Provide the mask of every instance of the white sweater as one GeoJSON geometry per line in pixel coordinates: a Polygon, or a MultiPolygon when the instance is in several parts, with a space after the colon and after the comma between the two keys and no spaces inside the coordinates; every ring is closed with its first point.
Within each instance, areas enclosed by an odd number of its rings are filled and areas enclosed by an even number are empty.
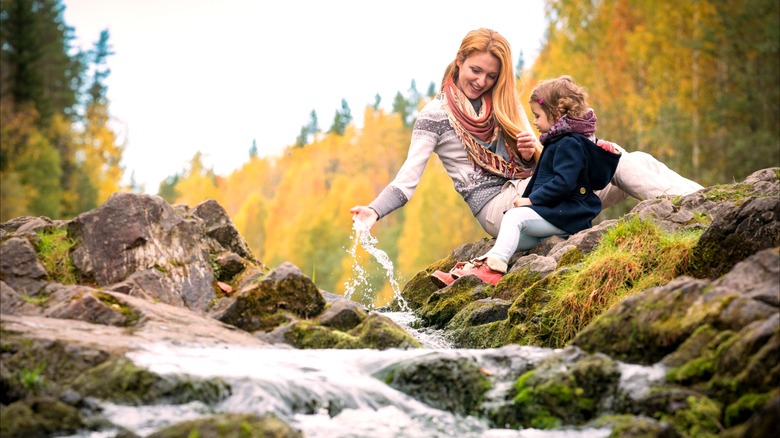
{"type": "Polygon", "coordinates": [[[475,168],[468,157],[468,153],[452,127],[446,113],[442,107],[443,103],[439,95],[425,106],[417,117],[413,130],[407,158],[393,181],[369,204],[381,218],[406,204],[411,198],[419,183],[431,154],[436,152],[447,173],[453,181],[455,189],[464,199],[474,216],[494,197],[498,194],[507,179],[484,171],[480,167],[475,168]]]}

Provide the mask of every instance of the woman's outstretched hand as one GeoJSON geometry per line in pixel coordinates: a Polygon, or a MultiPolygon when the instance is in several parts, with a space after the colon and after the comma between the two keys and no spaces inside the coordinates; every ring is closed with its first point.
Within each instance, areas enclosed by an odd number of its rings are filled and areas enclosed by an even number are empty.
{"type": "Polygon", "coordinates": [[[525,131],[521,131],[517,136],[517,148],[522,158],[527,161],[531,160],[535,151],[537,141],[535,136],[531,132],[525,131]]]}
{"type": "Polygon", "coordinates": [[[378,219],[378,215],[376,211],[369,207],[365,206],[356,206],[352,208],[351,207],[350,212],[353,216],[353,220],[358,220],[362,222],[368,229],[371,229],[378,219]]]}

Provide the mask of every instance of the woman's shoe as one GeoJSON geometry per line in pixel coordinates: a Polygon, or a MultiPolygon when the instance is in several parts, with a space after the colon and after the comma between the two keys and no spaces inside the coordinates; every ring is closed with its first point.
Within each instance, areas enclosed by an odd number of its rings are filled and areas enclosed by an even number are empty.
{"type": "Polygon", "coordinates": [[[445,287],[451,284],[455,280],[451,274],[439,270],[435,270],[429,277],[434,284],[440,289],[445,287]]]}
{"type": "Polygon", "coordinates": [[[461,267],[457,266],[450,271],[451,276],[455,279],[468,275],[475,275],[483,281],[494,286],[500,281],[504,274],[502,272],[496,271],[489,267],[487,263],[481,262],[477,262],[480,264],[468,263],[461,267]]]}

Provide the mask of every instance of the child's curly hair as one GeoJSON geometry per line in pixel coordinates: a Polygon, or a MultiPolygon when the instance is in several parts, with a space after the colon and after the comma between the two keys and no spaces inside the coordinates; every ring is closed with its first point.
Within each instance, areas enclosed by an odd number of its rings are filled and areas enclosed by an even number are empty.
{"type": "Polygon", "coordinates": [[[587,92],[584,88],[576,84],[571,76],[565,75],[557,78],[544,80],[539,83],[531,94],[530,101],[539,104],[541,108],[545,113],[550,121],[554,122],[564,115],[568,114],[572,117],[579,118],[585,114],[588,108],[587,101],[587,92]]]}

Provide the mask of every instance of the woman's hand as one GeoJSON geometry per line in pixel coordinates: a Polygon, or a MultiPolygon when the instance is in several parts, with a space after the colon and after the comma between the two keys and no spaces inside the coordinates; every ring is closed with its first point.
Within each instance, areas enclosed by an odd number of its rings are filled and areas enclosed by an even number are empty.
{"type": "Polygon", "coordinates": [[[353,216],[353,220],[358,220],[362,222],[368,229],[371,229],[378,219],[378,213],[373,209],[369,207],[365,206],[356,206],[349,210],[353,216]]]}
{"type": "Polygon", "coordinates": [[[522,158],[526,161],[530,161],[533,157],[534,153],[536,149],[536,138],[531,132],[525,131],[521,131],[517,136],[517,148],[522,158]]]}

